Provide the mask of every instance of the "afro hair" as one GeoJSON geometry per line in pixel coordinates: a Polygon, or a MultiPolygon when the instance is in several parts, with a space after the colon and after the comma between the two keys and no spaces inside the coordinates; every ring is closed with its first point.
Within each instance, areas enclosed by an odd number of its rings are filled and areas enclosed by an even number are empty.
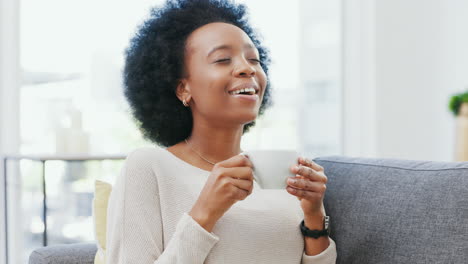
{"type": "MultiPolygon", "coordinates": [[[[261,43],[258,37],[248,22],[246,6],[227,0],[169,0],[161,7],[153,8],[150,13],[150,17],[139,27],[126,50],[126,58],[124,70],[124,94],[129,103],[133,115],[144,137],[157,144],[168,147],[174,145],[190,136],[193,122],[190,108],[183,107],[176,95],[176,87],[184,72],[184,56],[186,40],[191,33],[201,26],[215,22],[222,22],[231,24],[240,28],[249,36],[259,52],[261,65],[268,78],[268,69],[270,62],[268,51],[261,43]]],[[[263,114],[266,108],[271,105],[271,88],[268,80],[262,103],[259,110],[259,115],[263,114]]],[[[243,133],[247,132],[256,122],[252,121],[244,126],[243,133]]]]}

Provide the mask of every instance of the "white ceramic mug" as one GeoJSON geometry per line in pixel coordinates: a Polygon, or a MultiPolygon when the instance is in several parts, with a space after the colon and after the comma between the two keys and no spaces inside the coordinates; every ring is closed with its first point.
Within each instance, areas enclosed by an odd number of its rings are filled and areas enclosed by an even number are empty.
{"type": "Polygon", "coordinates": [[[260,186],[264,189],[285,189],[287,185],[287,178],[295,175],[290,170],[290,166],[298,164],[299,153],[297,151],[289,150],[252,150],[244,152],[250,159],[254,166],[254,175],[260,186]]]}

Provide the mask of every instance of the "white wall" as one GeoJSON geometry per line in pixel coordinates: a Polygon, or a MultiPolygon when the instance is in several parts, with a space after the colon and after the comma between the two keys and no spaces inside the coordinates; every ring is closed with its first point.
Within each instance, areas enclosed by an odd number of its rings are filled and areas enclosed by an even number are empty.
{"type": "Polygon", "coordinates": [[[343,129],[342,133],[343,151],[343,155],[352,156],[378,157],[376,129],[376,115],[375,58],[375,5],[374,0],[362,0],[360,1],[342,1],[342,39],[343,43],[342,74],[342,81],[343,85],[342,94],[342,111],[343,129]]]}
{"type": "MultiPolygon", "coordinates": [[[[387,157],[399,157],[412,159],[453,160],[454,121],[447,109],[450,94],[468,85],[468,77],[458,76],[458,83],[454,81],[460,70],[467,69],[466,50],[458,49],[462,43],[458,36],[466,33],[467,19],[463,19],[468,12],[466,1],[444,0],[393,0],[391,1],[376,1],[376,73],[378,126],[378,148],[381,155],[387,157]]],[[[466,39],[464,47],[468,47],[466,39]]]]}
{"type": "Polygon", "coordinates": [[[18,94],[19,88],[19,79],[20,75],[19,70],[19,22],[18,1],[10,0],[0,0],[0,89],[0,154],[8,152],[17,152],[18,146],[19,134],[18,136],[19,120],[18,110],[19,106],[18,94]]]}
{"type": "MultiPolygon", "coordinates": [[[[6,153],[14,153],[18,150],[19,134],[19,105],[18,101],[19,79],[19,57],[18,53],[19,45],[19,33],[18,29],[19,23],[18,1],[12,0],[0,0],[0,156],[6,153]]],[[[2,176],[0,184],[0,250],[0,264],[4,263],[5,250],[4,213],[3,170],[3,162],[0,162],[0,175],[2,176]]]]}
{"type": "MultiPolygon", "coordinates": [[[[352,96],[345,99],[345,108],[353,105],[366,110],[375,112],[375,116],[359,119],[354,116],[355,123],[345,126],[350,134],[364,127],[373,132],[369,137],[375,141],[366,142],[363,130],[356,136],[347,136],[348,143],[359,136],[361,140],[359,145],[361,149],[371,149],[371,151],[355,151],[357,148],[348,148],[345,154],[393,158],[453,161],[454,143],[454,119],[447,109],[449,96],[468,87],[468,49],[468,39],[466,28],[468,24],[468,1],[456,0],[396,0],[380,1],[363,0],[350,3],[348,9],[356,8],[356,6],[367,7],[359,11],[367,10],[363,17],[369,21],[373,22],[373,26],[363,23],[358,31],[361,35],[359,47],[363,60],[349,58],[352,45],[350,41],[356,40],[356,36],[347,36],[344,48],[349,52],[345,65],[345,93],[352,94],[361,90],[369,92],[354,100],[352,96]],[[360,74],[363,86],[358,89],[352,79],[356,72],[360,74]],[[372,47],[366,51],[365,46],[372,47]]],[[[356,14],[345,9],[345,20],[356,23],[356,14]]]]}

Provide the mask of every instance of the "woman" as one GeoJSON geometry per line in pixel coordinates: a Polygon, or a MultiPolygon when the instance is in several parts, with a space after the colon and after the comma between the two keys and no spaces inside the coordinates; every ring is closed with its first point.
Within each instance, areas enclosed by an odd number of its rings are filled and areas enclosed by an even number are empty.
{"type": "Polygon", "coordinates": [[[264,190],[254,181],[251,162],[245,155],[241,155],[240,143],[242,135],[254,124],[256,119],[270,103],[270,90],[267,77],[269,60],[267,52],[247,22],[245,7],[228,1],[204,0],[181,0],[167,2],[164,7],[152,10],[152,16],[142,25],[127,51],[125,71],[125,93],[134,115],[146,137],[164,147],[140,149],[130,154],[114,186],[109,202],[107,232],[107,263],[113,263],[334,263],[336,258],[335,245],[326,232],[317,238],[302,235],[299,225],[303,219],[304,227],[313,230],[322,230],[325,216],[323,202],[326,180],[322,167],[304,158],[297,159],[301,165],[290,169],[298,177],[291,177],[286,190],[264,190]]]}

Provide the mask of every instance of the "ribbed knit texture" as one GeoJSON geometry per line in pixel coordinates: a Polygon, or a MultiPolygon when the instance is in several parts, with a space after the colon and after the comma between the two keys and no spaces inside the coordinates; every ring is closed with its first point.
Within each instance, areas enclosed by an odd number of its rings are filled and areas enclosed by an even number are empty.
{"type": "Polygon", "coordinates": [[[185,162],[161,147],[138,149],[129,155],[120,175],[115,182],[109,201],[107,221],[107,264],[143,264],[147,263],[176,264],[205,264],[264,263],[272,264],[309,263],[321,264],[335,263],[336,257],[335,243],[330,239],[330,246],[318,256],[308,256],[304,254],[304,240],[299,228],[303,215],[298,199],[283,190],[262,189],[255,181],[253,193],[242,201],[236,203],[219,219],[211,233],[204,229],[187,214],[197,199],[210,173],[185,162]]]}

